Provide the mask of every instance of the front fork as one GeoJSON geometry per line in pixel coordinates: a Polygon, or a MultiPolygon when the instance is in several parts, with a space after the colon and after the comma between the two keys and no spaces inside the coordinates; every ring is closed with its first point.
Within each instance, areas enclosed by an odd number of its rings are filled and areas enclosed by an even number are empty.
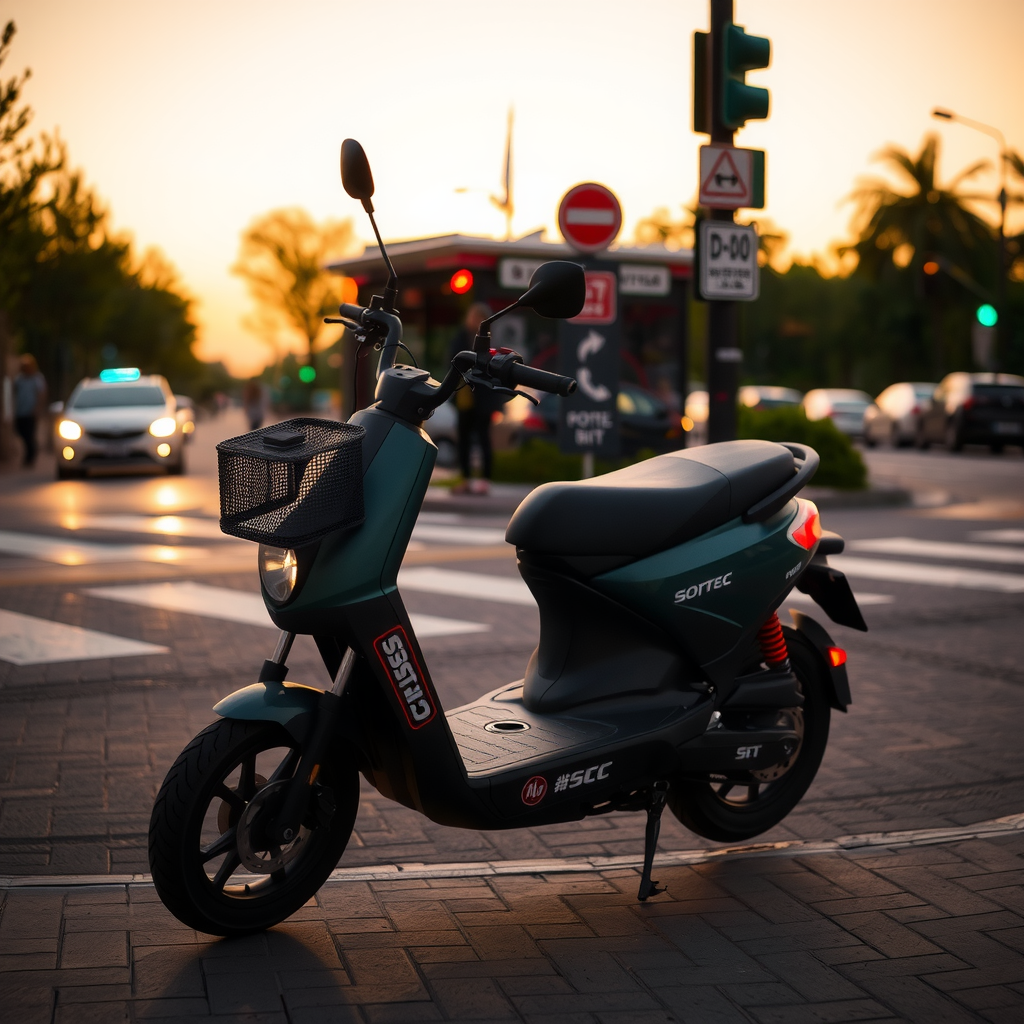
{"type": "MultiPolygon", "coordinates": [[[[357,653],[350,647],[346,647],[330,690],[324,691],[320,698],[313,730],[304,748],[299,765],[287,789],[282,807],[274,822],[273,837],[278,843],[289,843],[295,838],[306,812],[310,791],[319,773],[321,764],[339,720],[343,695],[357,659],[357,653]]],[[[264,662],[260,682],[283,681],[287,671],[286,660],[295,638],[295,633],[281,631],[272,659],[264,662]]]]}

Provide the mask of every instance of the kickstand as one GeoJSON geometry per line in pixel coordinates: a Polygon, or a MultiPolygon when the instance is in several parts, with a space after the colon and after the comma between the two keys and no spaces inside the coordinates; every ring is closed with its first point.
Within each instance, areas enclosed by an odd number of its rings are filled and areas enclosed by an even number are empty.
{"type": "Polygon", "coordinates": [[[643,870],[637,898],[642,902],[655,895],[664,891],[665,887],[659,887],[657,882],[651,879],[654,856],[660,831],[660,822],[667,796],[668,782],[660,781],[654,784],[650,805],[647,810],[647,822],[645,836],[645,846],[643,870]]]}

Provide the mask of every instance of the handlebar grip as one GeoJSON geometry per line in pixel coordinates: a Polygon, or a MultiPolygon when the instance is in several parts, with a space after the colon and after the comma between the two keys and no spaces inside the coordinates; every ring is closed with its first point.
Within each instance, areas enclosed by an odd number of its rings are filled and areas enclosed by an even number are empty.
{"type": "Polygon", "coordinates": [[[365,312],[365,308],[355,304],[342,303],[339,308],[339,315],[353,321],[361,324],[363,315],[365,312]]]}
{"type": "Polygon", "coordinates": [[[575,379],[535,368],[521,363],[516,363],[510,367],[509,373],[512,383],[565,397],[573,393],[578,385],[575,379]]]}

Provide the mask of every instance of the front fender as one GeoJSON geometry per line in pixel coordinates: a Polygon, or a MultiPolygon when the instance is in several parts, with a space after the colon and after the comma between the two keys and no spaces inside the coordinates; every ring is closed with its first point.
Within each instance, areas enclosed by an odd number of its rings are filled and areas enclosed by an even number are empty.
{"type": "Polygon", "coordinates": [[[218,702],[213,709],[220,717],[245,721],[270,721],[279,723],[300,743],[305,741],[320,704],[323,691],[306,685],[290,682],[258,682],[236,691],[218,702]]]}

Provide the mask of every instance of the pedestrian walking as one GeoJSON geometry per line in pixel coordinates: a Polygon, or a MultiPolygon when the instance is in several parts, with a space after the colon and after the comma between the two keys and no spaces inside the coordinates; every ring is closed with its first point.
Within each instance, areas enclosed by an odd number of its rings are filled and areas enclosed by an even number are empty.
{"type": "Polygon", "coordinates": [[[47,389],[45,379],[39,370],[37,361],[32,354],[23,354],[19,362],[19,371],[14,380],[14,400],[15,428],[22,441],[24,449],[23,466],[30,467],[34,465],[38,450],[38,423],[45,410],[47,389]]]}
{"type": "Polygon", "coordinates": [[[243,389],[242,402],[245,413],[248,420],[250,430],[256,430],[262,426],[266,411],[266,404],[264,388],[259,379],[255,377],[247,381],[243,389]]]}
{"type": "MultiPolygon", "coordinates": [[[[456,394],[458,456],[462,480],[453,490],[457,493],[489,494],[492,471],[491,417],[498,405],[492,393],[482,388],[474,390],[465,385],[456,394]],[[472,479],[472,452],[474,443],[479,447],[481,458],[481,478],[472,479]]],[[[491,309],[485,303],[473,303],[467,312],[462,327],[453,339],[451,351],[452,359],[458,352],[472,349],[474,339],[483,320],[491,315],[491,309]]]]}

